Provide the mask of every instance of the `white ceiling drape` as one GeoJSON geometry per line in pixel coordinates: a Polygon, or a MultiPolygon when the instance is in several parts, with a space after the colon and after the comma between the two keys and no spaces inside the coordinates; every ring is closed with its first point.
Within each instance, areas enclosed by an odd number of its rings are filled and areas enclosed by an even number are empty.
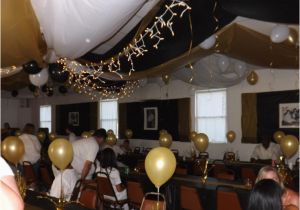
{"type": "Polygon", "coordinates": [[[78,58],[108,39],[115,33],[142,7],[146,0],[31,0],[32,6],[38,19],[49,50],[53,49],[57,57],[67,57],[73,59],[78,58]]]}

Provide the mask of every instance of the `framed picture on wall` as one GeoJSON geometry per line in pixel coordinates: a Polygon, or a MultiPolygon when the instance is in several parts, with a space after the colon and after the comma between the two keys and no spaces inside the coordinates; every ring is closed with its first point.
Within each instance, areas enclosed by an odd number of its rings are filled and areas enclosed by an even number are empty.
{"type": "Polygon", "coordinates": [[[146,107],[148,108],[144,108],[144,130],[157,130],[158,126],[158,111],[157,107],[146,107]]]}
{"type": "Polygon", "coordinates": [[[279,105],[279,128],[299,128],[299,103],[282,103],[280,104],[279,105]]]}
{"type": "Polygon", "coordinates": [[[73,126],[79,126],[79,112],[69,112],[68,115],[68,123],[73,126]]]}

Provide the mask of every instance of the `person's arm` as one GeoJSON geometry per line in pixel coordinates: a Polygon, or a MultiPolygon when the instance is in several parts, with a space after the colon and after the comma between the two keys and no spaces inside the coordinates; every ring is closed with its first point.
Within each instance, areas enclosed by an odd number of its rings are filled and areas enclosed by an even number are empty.
{"type": "Polygon", "coordinates": [[[88,174],[91,168],[93,163],[90,161],[86,160],[83,167],[81,174],[81,179],[84,180],[88,174]]]}
{"type": "Polygon", "coordinates": [[[1,210],[23,210],[24,208],[24,203],[19,193],[15,180],[13,176],[4,176],[6,177],[2,177],[0,181],[0,204],[1,210]]]}

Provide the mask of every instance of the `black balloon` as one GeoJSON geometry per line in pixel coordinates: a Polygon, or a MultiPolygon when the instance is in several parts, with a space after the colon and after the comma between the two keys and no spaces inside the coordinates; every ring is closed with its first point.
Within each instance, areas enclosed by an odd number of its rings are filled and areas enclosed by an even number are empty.
{"type": "Polygon", "coordinates": [[[13,90],[11,93],[12,96],[15,97],[18,95],[18,91],[17,90],[13,90]]]}
{"type": "Polygon", "coordinates": [[[63,71],[63,66],[59,64],[55,63],[51,64],[49,64],[49,69],[50,77],[55,81],[62,83],[66,82],[68,78],[69,74],[67,71],[63,71]]]}
{"type": "Polygon", "coordinates": [[[43,69],[39,68],[39,67],[36,61],[32,60],[25,64],[23,66],[24,71],[29,74],[36,74],[38,73],[43,69]]]}
{"type": "Polygon", "coordinates": [[[46,94],[48,97],[54,96],[53,95],[54,93],[53,88],[48,88],[46,94]]]}
{"type": "Polygon", "coordinates": [[[37,87],[35,85],[31,84],[29,84],[28,89],[32,92],[34,92],[35,91],[37,87]]]}
{"type": "Polygon", "coordinates": [[[67,88],[63,85],[59,87],[59,92],[63,94],[67,93],[67,88]]]}

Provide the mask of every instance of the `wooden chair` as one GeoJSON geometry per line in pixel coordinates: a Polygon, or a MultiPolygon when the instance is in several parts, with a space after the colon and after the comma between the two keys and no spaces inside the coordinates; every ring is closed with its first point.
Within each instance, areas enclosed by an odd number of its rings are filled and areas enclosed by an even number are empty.
{"type": "Polygon", "coordinates": [[[201,204],[199,196],[197,190],[194,188],[181,185],[180,188],[180,201],[181,209],[192,210],[201,210],[203,209],[201,204]]]}
{"type": "Polygon", "coordinates": [[[27,161],[23,161],[23,174],[27,185],[29,185],[33,183],[37,183],[38,180],[34,171],[33,166],[31,163],[32,162],[27,161]]]}
{"type": "Polygon", "coordinates": [[[97,186],[95,181],[94,183],[96,184],[92,184],[87,182],[83,182],[82,185],[82,187],[78,201],[79,203],[88,208],[92,209],[96,209],[97,207],[97,201],[98,197],[97,192],[97,186]]]}
{"type": "Polygon", "coordinates": [[[115,193],[111,182],[107,173],[98,172],[97,175],[96,179],[97,181],[97,187],[98,197],[100,200],[102,206],[103,204],[103,207],[107,208],[122,209],[123,206],[128,203],[128,199],[122,200],[118,200],[118,199],[115,193]],[[109,196],[113,198],[114,199],[110,199],[106,197],[109,196]]]}
{"type": "Polygon", "coordinates": [[[128,196],[129,204],[130,209],[140,209],[141,204],[143,200],[144,194],[143,190],[140,183],[139,182],[127,181],[127,192],[128,196]]]}
{"type": "Polygon", "coordinates": [[[160,194],[161,193],[149,192],[151,193],[146,193],[143,199],[140,210],[154,210],[152,209],[159,210],[166,210],[166,204],[164,195],[160,194]],[[155,200],[147,199],[147,197],[151,197],[149,196],[154,196],[155,200]],[[159,198],[159,200],[156,199],[159,198]]]}
{"type": "Polygon", "coordinates": [[[139,154],[141,150],[141,148],[139,147],[135,147],[133,152],[136,154],[139,154]]]}
{"type": "Polygon", "coordinates": [[[186,168],[176,167],[175,172],[174,173],[178,175],[187,175],[187,169],[186,168]]]}
{"type": "Polygon", "coordinates": [[[217,210],[242,210],[238,196],[235,190],[235,188],[228,186],[218,186],[216,190],[217,192],[217,210]]]}
{"type": "Polygon", "coordinates": [[[40,172],[42,184],[48,189],[50,189],[53,181],[54,179],[53,174],[50,173],[46,165],[42,164],[40,166],[40,172]]]}

